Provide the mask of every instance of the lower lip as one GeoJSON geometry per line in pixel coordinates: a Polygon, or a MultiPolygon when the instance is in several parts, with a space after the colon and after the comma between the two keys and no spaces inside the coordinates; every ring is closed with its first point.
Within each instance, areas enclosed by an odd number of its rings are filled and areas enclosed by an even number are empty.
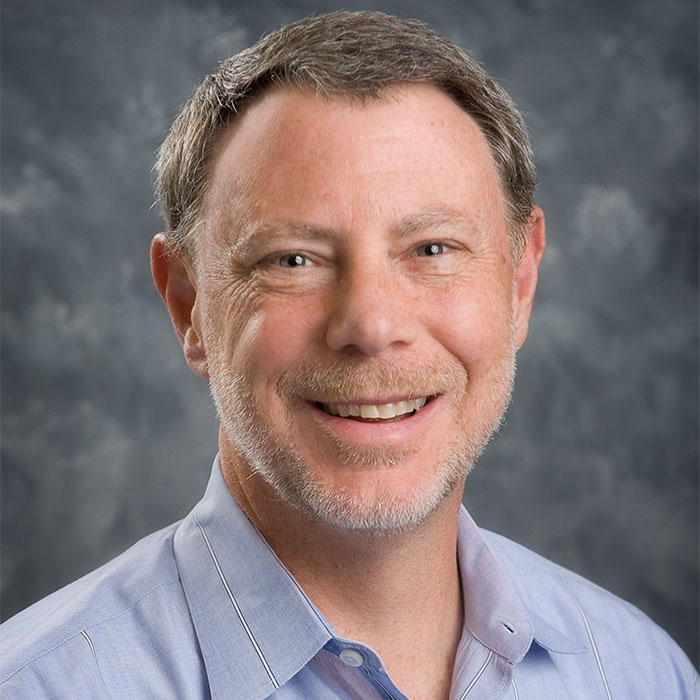
{"type": "Polygon", "coordinates": [[[312,409],[314,418],[322,422],[325,427],[341,435],[345,438],[358,442],[370,442],[374,444],[381,442],[391,443],[406,439],[422,428],[435,412],[442,398],[440,395],[434,398],[421,409],[412,415],[397,421],[385,422],[368,422],[340,417],[329,414],[314,404],[307,401],[308,406],[312,409]]]}

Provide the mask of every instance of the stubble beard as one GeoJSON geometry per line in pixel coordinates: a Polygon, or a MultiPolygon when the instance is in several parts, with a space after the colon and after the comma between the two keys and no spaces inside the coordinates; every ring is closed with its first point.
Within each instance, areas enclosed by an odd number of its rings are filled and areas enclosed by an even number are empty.
{"type": "MultiPolygon", "coordinates": [[[[482,398],[478,418],[470,417],[471,431],[457,434],[447,446],[420,487],[411,491],[410,495],[392,493],[382,482],[380,471],[400,467],[401,462],[413,454],[414,448],[360,447],[329,432],[339,459],[345,464],[376,470],[378,477],[371,495],[357,493],[350,488],[335,488],[317,481],[309,465],[293,445],[282,443],[265,419],[268,414],[244,374],[227,372],[225,363],[220,361],[210,364],[210,388],[225,434],[245,470],[260,476],[280,498],[316,521],[338,529],[382,536],[414,530],[461,485],[501,425],[511,397],[515,373],[515,349],[511,340],[509,349],[490,378],[489,393],[482,398]]],[[[342,360],[322,369],[310,365],[285,374],[277,384],[282,397],[314,396],[319,400],[330,400],[342,396],[372,395],[372,390],[393,387],[398,395],[426,395],[429,390],[421,387],[439,387],[443,392],[457,393],[467,391],[469,381],[463,368],[455,365],[432,365],[427,368],[370,367],[365,363],[342,360]]],[[[286,428],[291,426],[293,415],[289,415],[286,428]]]]}

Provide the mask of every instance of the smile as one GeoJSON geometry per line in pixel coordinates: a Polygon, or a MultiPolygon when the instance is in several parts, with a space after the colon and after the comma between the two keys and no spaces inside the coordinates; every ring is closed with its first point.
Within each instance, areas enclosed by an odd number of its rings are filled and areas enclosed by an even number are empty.
{"type": "Polygon", "coordinates": [[[430,401],[432,397],[421,397],[419,398],[381,404],[324,403],[315,401],[315,405],[328,414],[363,422],[390,422],[402,420],[415,414],[419,411],[430,401]]]}

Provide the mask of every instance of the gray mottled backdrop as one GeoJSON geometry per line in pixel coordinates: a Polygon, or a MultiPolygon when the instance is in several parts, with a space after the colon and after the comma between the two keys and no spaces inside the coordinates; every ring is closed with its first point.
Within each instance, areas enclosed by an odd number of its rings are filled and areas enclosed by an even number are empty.
{"type": "MultiPolygon", "coordinates": [[[[368,6],[422,19],[468,49],[500,79],[526,113],[540,164],[539,198],[548,215],[549,243],[529,339],[520,355],[518,384],[507,424],[468,483],[465,499],[478,521],[587,576],[641,607],[674,635],[698,664],[698,428],[697,5],[691,0],[505,0],[367,1],[368,6]]],[[[5,617],[116,555],[139,537],[186,514],[202,493],[216,448],[215,416],[205,385],[188,371],[148,273],[148,246],[160,223],[151,203],[153,154],[178,106],[215,63],[283,23],[314,11],[340,8],[340,2],[150,0],[4,0],[2,23],[2,285],[3,613],[5,617]]]]}

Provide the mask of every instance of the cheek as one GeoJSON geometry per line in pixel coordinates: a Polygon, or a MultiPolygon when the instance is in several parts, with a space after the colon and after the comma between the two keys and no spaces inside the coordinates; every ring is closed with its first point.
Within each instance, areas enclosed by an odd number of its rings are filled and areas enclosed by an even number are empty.
{"type": "Polygon", "coordinates": [[[213,289],[209,297],[210,301],[207,314],[211,347],[209,349],[213,354],[228,362],[235,361],[239,350],[245,346],[247,337],[254,337],[260,322],[255,293],[248,285],[239,284],[226,288],[222,287],[213,289]]]}
{"type": "Polygon", "coordinates": [[[238,297],[232,297],[223,330],[226,358],[236,367],[246,373],[252,382],[264,384],[275,383],[281,374],[303,361],[319,337],[319,314],[315,312],[313,304],[299,300],[287,300],[279,298],[263,298],[252,295],[245,300],[238,297]]]}
{"type": "Polygon", "coordinates": [[[431,333],[442,345],[462,362],[472,374],[480,366],[488,367],[496,356],[500,356],[505,348],[510,348],[512,305],[509,282],[497,273],[492,275],[483,275],[462,281],[440,299],[435,299],[431,302],[434,312],[429,314],[431,333]]]}

